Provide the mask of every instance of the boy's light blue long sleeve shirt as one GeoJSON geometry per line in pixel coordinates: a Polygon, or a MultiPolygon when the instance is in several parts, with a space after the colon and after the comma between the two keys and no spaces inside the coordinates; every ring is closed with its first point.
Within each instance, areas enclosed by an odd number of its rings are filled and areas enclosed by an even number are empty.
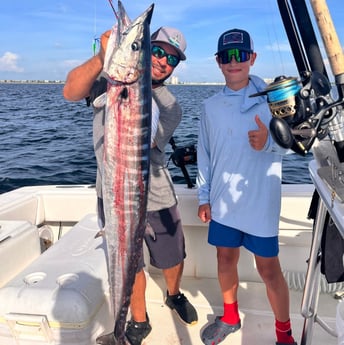
{"type": "Polygon", "coordinates": [[[269,135],[267,142],[262,151],[257,151],[250,146],[248,138],[248,131],[258,129],[254,118],[257,114],[268,129],[271,115],[265,96],[249,98],[249,96],[265,89],[266,85],[263,80],[255,76],[250,76],[250,81],[247,87],[238,91],[234,91],[226,87],[220,92],[205,101],[200,121],[197,151],[198,171],[197,181],[199,205],[210,203],[212,219],[217,222],[240,230],[256,236],[269,237],[278,235],[278,229],[281,201],[281,174],[282,156],[286,151],[277,145],[269,135]]]}

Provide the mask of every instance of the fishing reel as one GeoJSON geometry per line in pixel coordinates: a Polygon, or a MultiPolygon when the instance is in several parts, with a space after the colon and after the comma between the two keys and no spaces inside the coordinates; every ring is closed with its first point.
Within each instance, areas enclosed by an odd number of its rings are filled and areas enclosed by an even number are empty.
{"type": "Polygon", "coordinates": [[[197,162],[197,151],[195,145],[185,146],[187,147],[176,148],[174,151],[171,155],[171,158],[174,164],[178,167],[180,167],[184,165],[192,164],[196,164],[197,162]]]}
{"type": "Polygon", "coordinates": [[[197,152],[196,145],[192,144],[188,146],[181,147],[177,147],[177,146],[173,137],[172,136],[169,142],[172,146],[173,152],[170,157],[175,165],[178,167],[184,167],[185,165],[192,164],[196,164],[197,162],[197,152]]]}
{"type": "Polygon", "coordinates": [[[194,186],[193,182],[192,182],[188,172],[186,168],[186,165],[191,164],[196,164],[197,162],[197,150],[195,145],[191,145],[183,147],[177,147],[177,146],[173,137],[171,137],[169,142],[172,146],[173,152],[170,157],[175,165],[180,168],[182,172],[187,183],[188,188],[193,188],[194,186]]]}
{"type": "Polygon", "coordinates": [[[264,91],[250,96],[267,95],[268,104],[273,117],[269,125],[271,134],[276,143],[287,149],[291,149],[295,152],[301,155],[305,156],[312,146],[316,137],[320,140],[324,138],[328,133],[328,125],[337,113],[333,109],[333,102],[330,96],[331,86],[326,77],[320,73],[315,71],[311,72],[306,71],[302,74],[302,78],[301,82],[292,77],[278,76],[272,83],[268,85],[264,91]]]}

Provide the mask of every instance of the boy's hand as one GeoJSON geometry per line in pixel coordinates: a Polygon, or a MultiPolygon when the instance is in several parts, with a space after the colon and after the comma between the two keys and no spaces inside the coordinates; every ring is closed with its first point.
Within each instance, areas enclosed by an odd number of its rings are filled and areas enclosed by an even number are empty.
{"type": "Polygon", "coordinates": [[[268,136],[268,130],[264,123],[261,121],[258,115],[255,116],[255,121],[258,127],[259,128],[255,130],[251,130],[248,132],[249,142],[252,148],[259,151],[263,149],[267,140],[268,136]]]}
{"type": "Polygon", "coordinates": [[[211,219],[211,211],[210,204],[202,204],[204,205],[200,205],[198,211],[198,216],[201,220],[201,221],[206,223],[210,221],[211,219]]]}

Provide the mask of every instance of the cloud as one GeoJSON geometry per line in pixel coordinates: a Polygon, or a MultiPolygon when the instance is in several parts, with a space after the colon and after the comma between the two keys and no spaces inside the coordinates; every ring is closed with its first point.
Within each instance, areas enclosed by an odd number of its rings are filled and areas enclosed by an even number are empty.
{"type": "Polygon", "coordinates": [[[287,43],[280,43],[282,44],[277,43],[273,43],[273,44],[266,46],[266,49],[273,51],[291,51],[291,48],[289,44],[287,43]]]}
{"type": "Polygon", "coordinates": [[[54,42],[53,46],[55,46],[53,47],[59,49],[63,48],[63,44],[60,42],[54,42]]]}
{"type": "Polygon", "coordinates": [[[61,65],[62,67],[71,68],[77,67],[79,65],[85,62],[86,61],[75,59],[69,59],[71,60],[66,60],[62,61],[61,65]]]}
{"type": "Polygon", "coordinates": [[[23,72],[24,69],[18,66],[18,61],[19,57],[17,54],[9,52],[5,52],[3,56],[1,57],[0,58],[0,71],[11,72],[23,72]]]}

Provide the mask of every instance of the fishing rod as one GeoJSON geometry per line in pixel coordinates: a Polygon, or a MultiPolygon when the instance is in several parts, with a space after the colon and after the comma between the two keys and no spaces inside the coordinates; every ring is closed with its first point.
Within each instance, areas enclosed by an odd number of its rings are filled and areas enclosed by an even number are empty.
{"type": "Polygon", "coordinates": [[[330,131],[338,156],[340,162],[344,162],[344,137],[343,112],[344,78],[344,57],[341,45],[339,40],[327,6],[325,0],[317,1],[311,0],[311,5],[315,16],[317,20],[318,26],[325,48],[332,72],[335,78],[335,83],[337,88],[338,98],[338,103],[340,103],[341,108],[340,110],[341,122],[339,116],[335,117],[333,121],[330,124],[330,131]]]}
{"type": "MultiPolygon", "coordinates": [[[[290,135],[292,139],[292,145],[288,145],[296,152],[300,154],[305,155],[312,146],[316,138],[321,140],[328,135],[328,123],[334,116],[332,100],[329,95],[331,90],[331,87],[317,40],[305,1],[298,1],[290,0],[291,8],[286,0],[278,0],[278,4],[284,25],[292,50],[302,83],[302,87],[296,95],[295,106],[294,104],[296,116],[291,119],[286,118],[288,124],[291,129],[290,135]]],[[[271,124],[273,134],[279,131],[277,125],[281,126],[281,121],[277,120],[273,120],[271,124]]],[[[283,129],[288,127],[282,122],[284,125],[283,129]]]]}
{"type": "MultiPolygon", "coordinates": [[[[299,73],[301,76],[303,72],[308,70],[320,72],[320,73],[328,78],[328,77],[319,46],[308,11],[305,1],[300,1],[290,0],[293,15],[294,15],[301,38],[303,48],[300,46],[298,50],[302,50],[302,54],[305,54],[307,58],[307,65],[305,65],[303,69],[298,68],[299,73]]],[[[279,6],[281,12],[282,20],[285,20],[283,12],[285,7],[289,6],[285,0],[283,1],[279,0],[279,6]]],[[[285,23],[285,28],[289,37],[288,32],[290,29],[289,25],[285,23]]],[[[298,54],[299,52],[292,48],[293,53],[298,54]]],[[[294,37],[290,37],[289,40],[292,43],[291,39],[294,37]]],[[[297,61],[297,57],[295,57],[295,61],[297,61]]]]}
{"type": "Polygon", "coordinates": [[[269,104],[274,116],[270,124],[271,133],[274,138],[282,147],[289,148],[302,155],[306,154],[314,144],[315,139],[323,139],[329,136],[331,144],[326,147],[324,144],[314,147],[313,152],[315,157],[319,162],[329,160],[329,155],[331,162],[320,168],[319,175],[334,191],[344,202],[344,184],[333,176],[333,170],[344,172],[344,123],[343,103],[344,85],[344,56],[325,0],[312,0],[311,4],[315,15],[335,80],[337,92],[337,99],[333,99],[331,92],[332,89],[309,14],[304,0],[277,0],[279,9],[301,80],[300,85],[296,88],[297,80],[293,78],[280,77],[267,87],[266,92],[269,102],[269,95],[275,96],[269,104]],[[290,86],[294,86],[291,93],[290,86]]]}
{"type": "MultiPolygon", "coordinates": [[[[313,28],[306,5],[304,0],[277,0],[279,9],[301,80],[291,77],[279,76],[262,92],[252,95],[254,97],[263,94],[267,95],[268,103],[273,117],[270,123],[270,132],[276,142],[281,146],[292,150],[304,157],[311,149],[316,139],[321,140],[328,136],[333,140],[339,161],[344,161],[344,135],[342,114],[343,102],[343,73],[341,69],[336,75],[336,83],[339,97],[335,101],[331,94],[331,87],[313,28]]],[[[336,58],[340,54],[336,51],[336,58]]]]}
{"type": "MultiPolygon", "coordinates": [[[[293,149],[296,153],[305,154],[312,146],[315,139],[319,139],[313,150],[314,156],[320,166],[317,172],[330,188],[332,199],[337,195],[344,203],[344,181],[340,180],[344,173],[344,123],[343,104],[344,76],[344,56],[326,4],[326,0],[310,0],[311,4],[326,51],[335,80],[338,95],[336,100],[332,98],[331,87],[310,17],[304,0],[290,0],[291,7],[287,0],[277,0],[280,12],[301,80],[299,86],[295,78],[280,78],[267,88],[266,92],[269,100],[269,92],[277,92],[281,90],[280,94],[289,96],[288,102],[281,96],[275,104],[270,104],[270,109],[277,108],[278,112],[273,113],[274,117],[270,124],[271,135],[284,147],[293,149]],[[325,141],[325,136],[331,139],[325,141]],[[289,91],[292,83],[293,89],[289,91]]],[[[320,272],[320,263],[325,266],[325,248],[321,249],[322,243],[331,219],[325,207],[323,202],[319,202],[319,193],[315,190],[310,208],[309,215],[314,221],[313,236],[301,309],[301,313],[305,318],[301,341],[301,345],[310,345],[314,322],[318,322],[320,326],[330,334],[337,336],[336,332],[327,325],[316,313],[319,292],[320,272]]],[[[326,269],[321,266],[321,272],[326,275],[326,269]]],[[[337,253],[340,261],[342,254],[337,253]]],[[[329,241],[329,246],[335,245],[329,241]]],[[[332,226],[332,233],[336,229],[332,226]]]]}

